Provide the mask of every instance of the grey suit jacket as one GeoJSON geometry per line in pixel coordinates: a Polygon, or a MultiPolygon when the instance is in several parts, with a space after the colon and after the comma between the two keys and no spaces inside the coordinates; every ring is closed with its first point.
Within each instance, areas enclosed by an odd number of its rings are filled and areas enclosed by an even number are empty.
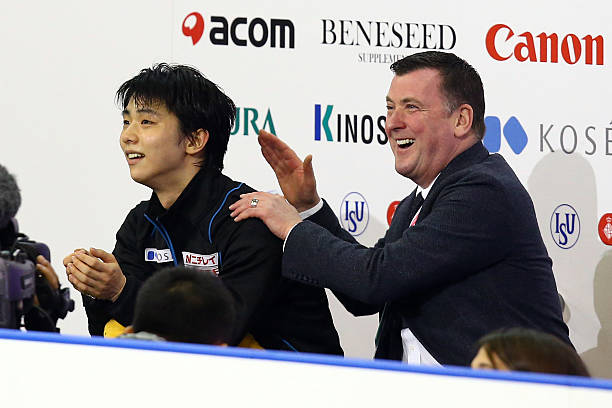
{"type": "Polygon", "coordinates": [[[414,192],[400,203],[390,227],[384,237],[372,248],[359,245],[352,236],[342,229],[328,205],[292,230],[286,242],[283,258],[283,276],[313,285],[332,289],[351,312],[357,315],[371,313],[384,309],[377,338],[377,358],[402,359],[401,329],[408,327],[435,359],[442,364],[468,365],[474,354],[476,341],[485,334],[502,327],[528,327],[548,332],[570,343],[567,326],[563,322],[551,262],[541,237],[532,202],[529,195],[505,160],[498,154],[491,155],[481,143],[477,143],[453,160],[439,175],[422,206],[416,226],[408,227],[415,210],[410,207],[414,192]]]}

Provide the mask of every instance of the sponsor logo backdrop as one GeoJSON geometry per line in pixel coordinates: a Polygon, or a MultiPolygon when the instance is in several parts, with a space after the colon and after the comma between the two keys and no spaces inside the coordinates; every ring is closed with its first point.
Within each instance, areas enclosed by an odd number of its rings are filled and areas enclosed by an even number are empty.
{"type": "MultiPolygon", "coordinates": [[[[271,170],[260,155],[256,139],[256,130],[267,129],[287,141],[302,156],[312,153],[320,192],[363,244],[370,245],[385,233],[392,210],[389,205],[405,197],[416,186],[395,173],[392,156],[384,132],[385,98],[392,75],[387,66],[403,56],[429,49],[454,52],[469,61],[481,74],[486,92],[486,147],[505,156],[533,197],[542,235],[552,258],[572,340],[595,374],[612,377],[612,261],[610,241],[612,202],[609,179],[612,156],[612,121],[608,98],[612,93],[610,44],[612,7],[604,0],[590,2],[588,8],[570,1],[516,2],[506,5],[472,0],[458,10],[445,4],[349,1],[236,2],[183,0],[155,2],[109,0],[90,12],[87,4],[11,3],[0,18],[0,33],[5,40],[5,62],[0,69],[3,92],[0,98],[4,125],[0,161],[17,176],[24,198],[18,217],[23,231],[51,246],[53,264],[66,285],[60,258],[76,247],[91,246],[113,249],[114,235],[129,209],[150,195],[147,189],[132,182],[117,143],[122,119],[112,97],[119,84],[152,63],[164,61],[194,65],[225,90],[239,108],[226,159],[226,174],[265,191],[279,190],[271,170]]],[[[377,317],[353,319],[332,299],[333,312],[346,351],[351,356],[372,357],[377,317]]],[[[86,334],[85,313],[79,308],[61,324],[64,333],[86,334]]]]}

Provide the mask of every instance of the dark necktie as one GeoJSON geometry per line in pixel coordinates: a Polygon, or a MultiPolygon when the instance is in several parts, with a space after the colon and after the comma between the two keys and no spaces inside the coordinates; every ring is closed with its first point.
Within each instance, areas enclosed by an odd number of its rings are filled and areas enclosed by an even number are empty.
{"type": "Polygon", "coordinates": [[[421,207],[424,201],[424,199],[422,195],[422,192],[419,192],[416,197],[415,196],[414,203],[411,205],[412,209],[412,215],[411,220],[410,227],[414,226],[416,224],[421,207]]]}

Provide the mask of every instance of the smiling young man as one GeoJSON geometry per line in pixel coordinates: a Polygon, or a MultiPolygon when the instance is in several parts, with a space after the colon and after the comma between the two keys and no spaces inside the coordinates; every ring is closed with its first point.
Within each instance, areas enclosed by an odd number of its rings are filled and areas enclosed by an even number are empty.
{"type": "Polygon", "coordinates": [[[64,259],[69,280],[83,295],[91,335],[101,335],[106,323],[113,318],[125,327],[132,322],[136,295],[145,280],[164,267],[182,265],[219,276],[232,295],[236,311],[236,321],[229,344],[237,345],[248,335],[265,348],[336,354],[342,353],[323,290],[293,282],[280,276],[282,242],[271,234],[260,220],[238,225],[229,216],[228,205],[238,199],[239,195],[253,190],[244,184],[232,180],[221,173],[223,161],[236,111],[234,103],[210,81],[194,68],[178,65],[159,64],[150,69],[145,69],[122,85],[117,92],[117,99],[123,109],[123,127],[119,140],[133,180],[154,190],[151,198],[139,204],[130,212],[117,234],[117,241],[112,254],[99,249],[77,250],[64,259]]]}
{"type": "Polygon", "coordinates": [[[271,134],[260,132],[262,153],[277,175],[284,197],[259,192],[247,194],[230,208],[236,221],[257,217],[263,220],[273,233],[285,241],[283,260],[283,276],[333,290],[354,315],[380,313],[380,323],[376,341],[376,358],[401,360],[413,364],[469,365],[473,352],[473,344],[482,336],[500,327],[528,327],[551,333],[569,344],[567,325],[563,322],[550,260],[541,237],[531,199],[511,168],[499,154],[489,154],[481,141],[484,135],[484,93],[479,75],[467,62],[450,53],[431,51],[411,55],[390,66],[395,74],[386,98],[387,108],[386,131],[394,157],[396,171],[416,183],[418,187],[399,204],[389,229],[373,248],[364,247],[342,228],[330,207],[318,197],[310,156],[302,162],[286,144],[271,134]],[[311,215],[303,222],[298,211],[311,215]],[[254,208],[248,204],[255,197],[259,204],[254,208]]]}

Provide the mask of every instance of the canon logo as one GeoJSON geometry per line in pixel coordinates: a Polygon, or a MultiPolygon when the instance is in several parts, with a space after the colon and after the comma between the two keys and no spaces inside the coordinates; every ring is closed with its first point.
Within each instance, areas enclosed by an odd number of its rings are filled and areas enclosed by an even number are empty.
{"type": "Polygon", "coordinates": [[[587,65],[604,65],[604,38],[600,35],[596,36],[586,35],[581,38],[574,34],[567,34],[562,38],[556,33],[548,34],[543,32],[535,36],[529,31],[516,35],[510,27],[504,24],[496,24],[489,29],[486,36],[486,47],[490,56],[499,61],[504,61],[513,57],[519,61],[559,63],[560,59],[568,64],[574,64],[581,62],[587,65]]]}

